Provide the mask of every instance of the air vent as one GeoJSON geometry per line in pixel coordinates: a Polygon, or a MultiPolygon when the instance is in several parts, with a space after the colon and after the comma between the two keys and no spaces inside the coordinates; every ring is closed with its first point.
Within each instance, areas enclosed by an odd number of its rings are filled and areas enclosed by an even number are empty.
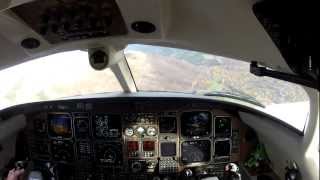
{"type": "Polygon", "coordinates": [[[151,33],[155,32],[156,28],[155,25],[149,22],[143,21],[138,21],[133,23],[132,22],[131,28],[135,31],[141,33],[151,33]]]}
{"type": "Polygon", "coordinates": [[[39,40],[38,40],[34,38],[27,38],[21,41],[21,46],[26,49],[34,49],[39,47],[40,45],[40,44],[39,40]]]}

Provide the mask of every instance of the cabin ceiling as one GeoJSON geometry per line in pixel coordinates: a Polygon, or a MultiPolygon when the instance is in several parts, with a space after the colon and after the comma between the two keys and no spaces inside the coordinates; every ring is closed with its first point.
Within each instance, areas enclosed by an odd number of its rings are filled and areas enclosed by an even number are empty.
{"type": "Polygon", "coordinates": [[[28,0],[5,0],[0,2],[0,69],[8,67],[36,58],[59,52],[78,49],[86,49],[94,47],[107,46],[114,46],[120,49],[131,43],[152,44],[196,50],[216,55],[233,58],[245,61],[256,61],[273,68],[285,72],[292,72],[289,68],[278,49],[275,45],[253,13],[252,8],[254,2],[250,0],[204,0],[200,1],[188,0],[141,0],[137,1],[129,0],[115,0],[117,4],[128,33],[123,33],[119,35],[78,40],[63,41],[56,43],[51,42],[33,28],[25,21],[15,13],[13,8],[17,6],[32,1],[28,0]],[[151,33],[140,33],[135,31],[131,28],[132,24],[137,21],[144,21],[149,22],[155,25],[155,31],[151,33]],[[21,46],[21,41],[27,38],[34,38],[40,41],[40,47],[33,49],[26,49],[21,46]]]}

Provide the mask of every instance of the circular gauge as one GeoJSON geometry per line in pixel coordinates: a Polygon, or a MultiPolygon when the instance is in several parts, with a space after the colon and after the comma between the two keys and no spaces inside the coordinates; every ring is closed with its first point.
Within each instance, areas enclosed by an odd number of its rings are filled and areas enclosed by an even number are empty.
{"type": "Polygon", "coordinates": [[[104,161],[107,163],[115,163],[115,162],[117,158],[116,152],[115,152],[111,149],[107,149],[104,154],[104,161]]]}
{"type": "Polygon", "coordinates": [[[139,133],[138,134],[142,135],[145,131],[146,130],[142,127],[139,127],[135,130],[139,133]]]}
{"type": "Polygon", "coordinates": [[[122,147],[121,143],[117,143],[113,142],[114,143],[98,143],[94,145],[95,155],[96,159],[98,162],[98,163],[106,165],[114,165],[121,164],[122,162],[122,147]]]}
{"type": "Polygon", "coordinates": [[[126,128],[125,131],[125,135],[128,136],[132,136],[134,134],[134,130],[131,128],[126,128]]]}
{"type": "Polygon", "coordinates": [[[104,118],[100,116],[96,116],[96,118],[95,123],[97,127],[101,127],[106,125],[106,122],[104,118]]]}
{"type": "Polygon", "coordinates": [[[109,135],[109,130],[105,128],[102,128],[100,131],[102,136],[104,137],[108,137],[109,135]]]}
{"type": "Polygon", "coordinates": [[[55,158],[57,158],[57,157],[64,161],[68,161],[68,160],[72,159],[72,155],[71,154],[70,155],[68,151],[64,150],[60,150],[56,155],[55,153],[55,158]]]}
{"type": "Polygon", "coordinates": [[[147,135],[150,136],[155,136],[157,133],[155,128],[153,127],[148,127],[147,131],[147,135]]]}
{"type": "Polygon", "coordinates": [[[142,166],[141,162],[137,161],[135,163],[134,161],[131,165],[131,168],[132,172],[136,173],[140,171],[141,171],[142,167],[142,166]]]}

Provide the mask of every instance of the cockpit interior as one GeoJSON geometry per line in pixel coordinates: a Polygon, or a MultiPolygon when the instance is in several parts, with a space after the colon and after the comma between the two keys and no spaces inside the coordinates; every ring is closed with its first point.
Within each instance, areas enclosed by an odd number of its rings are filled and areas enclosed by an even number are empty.
{"type": "Polygon", "coordinates": [[[270,0],[205,0],[199,1],[183,0],[1,0],[0,5],[0,180],[179,180],[319,180],[319,79],[320,65],[313,44],[314,40],[313,25],[314,12],[311,3],[303,2],[298,3],[270,0]]]}

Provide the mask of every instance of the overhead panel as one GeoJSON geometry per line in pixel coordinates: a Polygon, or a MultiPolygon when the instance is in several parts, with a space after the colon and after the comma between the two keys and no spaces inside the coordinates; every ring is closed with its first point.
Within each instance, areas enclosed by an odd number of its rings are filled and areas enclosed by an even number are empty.
{"type": "Polygon", "coordinates": [[[67,41],[103,37],[122,35],[127,34],[127,29],[118,6],[114,0],[46,0],[44,1],[36,1],[18,6],[12,9],[13,12],[23,20],[35,31],[43,36],[48,41],[53,44],[67,41]]]}

